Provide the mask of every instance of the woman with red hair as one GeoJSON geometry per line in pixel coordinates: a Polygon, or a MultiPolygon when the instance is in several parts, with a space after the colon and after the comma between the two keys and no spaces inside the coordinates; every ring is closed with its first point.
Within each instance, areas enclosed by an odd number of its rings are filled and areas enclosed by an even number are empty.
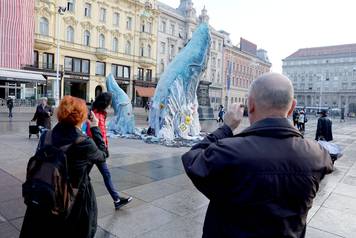
{"type": "MultiPolygon", "coordinates": [[[[98,124],[98,120],[92,112],[89,122],[93,139],[86,136],[81,132],[81,125],[87,120],[88,114],[86,105],[83,100],[69,96],[65,96],[58,107],[57,113],[58,123],[51,132],[52,145],[58,148],[68,145],[71,147],[66,151],[67,159],[69,180],[73,188],[78,190],[73,206],[67,218],[60,217],[40,208],[28,206],[22,227],[20,236],[21,238],[32,237],[65,237],[88,238],[93,238],[95,234],[97,226],[97,209],[95,193],[90,182],[89,174],[92,168],[94,163],[104,162],[108,155],[98,124]]],[[[44,146],[47,132],[41,138],[38,148],[40,149],[44,146]]]]}

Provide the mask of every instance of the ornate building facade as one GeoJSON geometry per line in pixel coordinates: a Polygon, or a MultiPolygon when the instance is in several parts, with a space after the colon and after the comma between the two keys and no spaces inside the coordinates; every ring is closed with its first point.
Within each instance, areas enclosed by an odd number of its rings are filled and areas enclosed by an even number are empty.
{"type": "Polygon", "coordinates": [[[344,109],[346,114],[351,113],[356,114],[356,44],[349,44],[347,45],[342,45],[310,48],[300,49],[283,60],[283,73],[290,78],[294,86],[296,98],[300,107],[323,108],[333,108],[344,109]]]}
{"type": "Polygon", "coordinates": [[[89,101],[105,89],[105,77],[112,72],[120,85],[135,102],[136,100],[137,92],[145,89],[154,88],[156,84],[156,57],[157,35],[157,20],[158,14],[155,1],[133,0],[36,0],[35,7],[35,35],[34,60],[32,64],[24,66],[25,69],[40,71],[47,77],[47,85],[45,94],[49,97],[54,97],[53,87],[56,77],[57,54],[56,50],[58,39],[60,44],[59,59],[61,78],[61,95],[73,95],[89,101]],[[66,8],[66,12],[58,13],[58,5],[66,8]]]}
{"type": "MultiPolygon", "coordinates": [[[[197,26],[202,22],[209,23],[209,17],[206,8],[202,9],[201,14],[198,16],[191,0],[181,0],[178,8],[174,8],[163,3],[157,1],[158,8],[160,13],[159,18],[158,25],[157,67],[158,77],[162,74],[167,66],[175,56],[185,45],[188,42],[197,26]]],[[[222,103],[224,82],[223,84],[223,45],[224,39],[223,35],[212,27],[210,27],[212,39],[208,64],[207,69],[202,78],[202,80],[211,82],[209,93],[211,105],[215,110],[222,103]]]]}
{"type": "Polygon", "coordinates": [[[261,75],[270,71],[272,65],[269,61],[266,50],[260,49],[258,51],[256,45],[241,38],[239,47],[232,44],[228,33],[222,32],[225,36],[224,59],[224,72],[223,76],[225,85],[224,90],[224,104],[226,108],[233,103],[238,103],[247,104],[248,93],[248,89],[252,82],[261,75]]]}

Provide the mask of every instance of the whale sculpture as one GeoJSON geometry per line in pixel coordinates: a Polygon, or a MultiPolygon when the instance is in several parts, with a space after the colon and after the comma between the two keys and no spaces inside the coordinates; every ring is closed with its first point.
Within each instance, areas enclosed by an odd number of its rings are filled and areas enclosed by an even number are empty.
{"type": "Polygon", "coordinates": [[[199,85],[200,77],[206,68],[211,42],[209,27],[206,23],[202,23],[197,28],[188,44],[179,53],[170,64],[162,75],[158,84],[152,101],[149,119],[149,126],[158,138],[166,140],[173,140],[178,138],[187,139],[192,139],[200,135],[200,126],[198,110],[197,89],[199,85]]]}
{"type": "Polygon", "coordinates": [[[106,84],[108,92],[111,92],[113,96],[112,101],[112,106],[114,110],[115,115],[109,123],[108,126],[108,131],[117,134],[122,135],[133,134],[135,130],[135,125],[134,114],[133,114],[131,101],[127,94],[120,88],[112,74],[109,74],[106,80],[106,84]]]}

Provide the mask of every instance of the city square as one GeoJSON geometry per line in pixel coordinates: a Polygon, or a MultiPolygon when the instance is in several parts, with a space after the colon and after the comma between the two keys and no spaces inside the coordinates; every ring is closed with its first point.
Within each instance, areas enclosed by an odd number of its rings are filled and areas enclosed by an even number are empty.
{"type": "MultiPolygon", "coordinates": [[[[202,227],[208,203],[208,199],[198,192],[185,173],[181,161],[181,155],[190,148],[171,148],[158,145],[146,144],[140,140],[117,139],[110,139],[110,158],[108,159],[113,181],[123,195],[130,195],[135,198],[129,205],[117,211],[114,210],[112,200],[105,187],[101,176],[97,170],[93,170],[90,175],[97,199],[99,213],[97,238],[116,237],[168,237],[197,238],[202,236],[202,227]]],[[[342,147],[344,156],[335,163],[335,170],[323,180],[308,216],[307,238],[333,238],[342,237],[351,238],[356,235],[356,228],[355,224],[356,216],[356,163],[354,155],[356,151],[356,120],[350,119],[343,123],[339,123],[339,118],[334,118],[333,123],[335,142],[342,147]]],[[[33,154],[38,142],[38,138],[27,139],[28,123],[32,115],[29,109],[23,109],[24,112],[15,112],[11,122],[8,118],[2,107],[0,127],[1,132],[0,181],[0,233],[2,238],[18,237],[24,215],[25,209],[21,192],[21,185],[24,181],[27,161],[33,154]]],[[[311,116],[306,128],[306,138],[314,140],[316,125],[316,119],[311,116]]],[[[136,109],[137,119],[137,124],[142,127],[146,125],[144,109],[136,109]]],[[[216,120],[202,125],[208,132],[217,128],[216,120]]],[[[245,117],[241,129],[248,127],[248,121],[245,117]]]]}
{"type": "Polygon", "coordinates": [[[356,234],[356,40],[347,24],[355,21],[355,1],[221,0],[0,0],[0,238],[71,238],[283,238],[355,238],[356,234]]]}

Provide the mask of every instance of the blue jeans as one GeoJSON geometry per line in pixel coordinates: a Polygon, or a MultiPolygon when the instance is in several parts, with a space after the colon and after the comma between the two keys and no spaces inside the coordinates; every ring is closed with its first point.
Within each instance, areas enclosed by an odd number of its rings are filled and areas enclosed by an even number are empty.
{"type": "Polygon", "coordinates": [[[97,163],[96,165],[102,176],[104,180],[105,185],[113,200],[115,201],[119,200],[119,195],[117,191],[115,189],[111,179],[111,175],[108,167],[105,161],[101,163],[97,163]]]}

